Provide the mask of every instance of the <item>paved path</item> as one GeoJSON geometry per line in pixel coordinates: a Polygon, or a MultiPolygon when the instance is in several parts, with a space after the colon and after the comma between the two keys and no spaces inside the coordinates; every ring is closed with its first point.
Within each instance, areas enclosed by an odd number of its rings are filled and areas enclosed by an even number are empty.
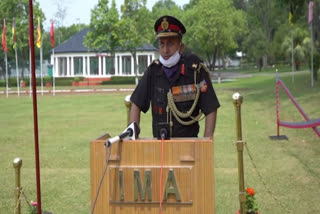
{"type": "Polygon", "coordinates": [[[216,71],[211,75],[212,77],[212,79],[218,79],[220,74],[221,79],[235,79],[244,78],[248,78],[254,76],[251,74],[245,74],[238,72],[220,72],[216,71]]]}
{"type": "MultiPolygon", "coordinates": [[[[217,81],[217,80],[220,74],[221,80],[222,81],[231,81],[235,79],[244,78],[249,78],[255,75],[267,76],[274,75],[275,77],[275,73],[266,73],[264,72],[260,73],[248,74],[244,74],[240,72],[232,72],[222,71],[224,72],[215,71],[211,76],[213,81],[217,81]]],[[[75,93],[79,94],[90,93],[102,93],[123,92],[133,92],[134,88],[130,88],[108,89],[78,89],[77,88],[73,89],[55,90],[55,93],[60,94],[71,94],[75,93]]],[[[33,94],[28,90],[20,90],[20,94],[23,95],[28,95],[33,94]]],[[[43,94],[53,94],[53,90],[43,90],[43,94]]],[[[293,74],[290,72],[282,72],[278,74],[281,76],[293,74]]],[[[9,90],[9,95],[17,95],[17,91],[13,91],[9,90]]],[[[0,91],[0,95],[6,95],[6,91],[0,91]]],[[[295,73],[303,74],[301,73],[306,73],[309,71],[300,71],[295,73]]],[[[36,91],[40,96],[42,93],[41,89],[36,91]]]]}
{"type": "MultiPolygon", "coordinates": [[[[126,88],[122,88],[118,89],[71,89],[55,90],[55,93],[58,94],[64,94],[81,93],[97,93],[116,92],[133,92],[134,89],[126,88]]],[[[44,94],[53,94],[53,90],[43,90],[42,92],[41,88],[40,90],[37,90],[37,94],[40,95],[43,93],[44,94]]],[[[28,90],[20,90],[20,94],[23,95],[29,95],[33,93],[28,90]]],[[[13,94],[18,94],[18,92],[9,90],[8,94],[10,95],[13,94]]],[[[0,91],[0,95],[6,95],[6,91],[0,91]]]]}

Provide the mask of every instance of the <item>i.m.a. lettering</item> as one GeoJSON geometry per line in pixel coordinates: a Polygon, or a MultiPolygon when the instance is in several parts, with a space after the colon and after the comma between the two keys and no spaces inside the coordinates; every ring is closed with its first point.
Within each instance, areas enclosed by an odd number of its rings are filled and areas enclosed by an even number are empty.
{"type": "MultiPolygon", "coordinates": [[[[152,185],[152,171],[148,169],[144,171],[144,176],[143,181],[140,174],[140,170],[133,170],[132,183],[133,181],[133,199],[126,198],[126,190],[124,187],[124,174],[122,170],[118,170],[119,186],[119,199],[117,200],[124,201],[130,201],[132,200],[136,202],[154,202],[154,199],[152,197],[152,191],[159,191],[159,187],[157,187],[152,185]]],[[[162,198],[164,202],[169,198],[175,198],[175,202],[180,202],[181,198],[179,189],[176,177],[173,169],[170,169],[167,174],[167,179],[165,184],[162,198]]]]}

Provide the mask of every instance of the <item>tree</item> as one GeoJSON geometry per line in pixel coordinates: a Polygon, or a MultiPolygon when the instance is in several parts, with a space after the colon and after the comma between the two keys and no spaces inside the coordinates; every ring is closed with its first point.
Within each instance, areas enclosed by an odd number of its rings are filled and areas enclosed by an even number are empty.
{"type": "Polygon", "coordinates": [[[185,12],[186,14],[183,21],[187,27],[187,31],[185,41],[192,49],[194,51],[207,60],[211,69],[214,70],[216,61],[218,54],[222,56],[229,50],[237,47],[236,36],[243,34],[247,31],[247,24],[245,14],[241,11],[235,9],[230,0],[199,0],[199,3],[185,12]]]}
{"type": "Polygon", "coordinates": [[[130,51],[134,59],[135,82],[138,83],[138,76],[137,59],[136,55],[137,49],[146,43],[149,43],[152,33],[152,21],[150,11],[146,7],[146,0],[125,0],[124,4],[121,7],[122,16],[120,20],[117,24],[117,35],[119,36],[119,40],[120,46],[126,50],[130,51]]]}
{"type": "Polygon", "coordinates": [[[183,9],[186,11],[187,10],[191,9],[195,6],[197,5],[200,0],[190,0],[188,4],[184,5],[183,9]]]}
{"type": "MultiPolygon", "coordinates": [[[[296,71],[300,69],[301,62],[302,63],[307,61],[310,54],[310,37],[308,32],[305,28],[296,27],[294,31],[294,55],[295,57],[294,61],[296,66],[296,71]]],[[[292,49],[291,40],[291,35],[287,35],[283,40],[283,44],[282,42],[281,48],[287,57],[290,58],[291,56],[292,49]]]]}
{"type": "Polygon", "coordinates": [[[245,52],[249,55],[246,56],[250,59],[255,60],[257,65],[259,69],[260,72],[263,66],[263,62],[262,60],[263,56],[265,56],[268,51],[269,47],[268,38],[267,40],[265,33],[261,30],[263,29],[255,29],[257,30],[253,31],[248,35],[243,44],[245,52]]]}
{"type": "Polygon", "coordinates": [[[289,12],[284,13],[278,0],[273,0],[268,1],[260,0],[249,0],[247,6],[248,21],[249,25],[249,31],[255,35],[249,35],[244,44],[248,45],[244,48],[249,51],[248,53],[248,57],[254,59],[260,69],[268,65],[268,58],[272,52],[272,43],[275,33],[281,25],[284,22],[288,24],[288,16],[289,12]],[[259,44],[258,46],[253,46],[252,43],[259,44]],[[262,48],[263,46],[264,50],[255,50],[262,48]],[[262,51],[264,52],[261,57],[262,51]],[[258,39],[260,41],[254,41],[258,39]],[[260,55],[256,55],[257,52],[260,55]]]}
{"type": "MultiPolygon", "coordinates": [[[[8,55],[8,61],[15,61],[15,53],[13,49],[13,45],[11,27],[13,18],[15,18],[16,26],[17,43],[17,47],[19,58],[19,67],[22,68],[22,78],[24,75],[24,66],[29,59],[29,0],[0,0],[0,20],[6,19],[6,25],[7,29],[6,33],[7,37],[8,55]]],[[[33,2],[34,23],[38,23],[37,22],[37,18],[40,17],[40,20],[45,20],[45,16],[41,9],[40,10],[39,3],[35,0],[33,2]]],[[[0,65],[2,68],[3,73],[5,71],[4,60],[0,60],[0,65]]],[[[0,58],[3,59],[5,58],[2,50],[0,53],[0,58]]],[[[35,24],[34,35],[35,40],[36,38],[36,29],[37,25],[35,24]]]]}
{"type": "Polygon", "coordinates": [[[305,15],[306,7],[308,4],[309,0],[280,0],[281,6],[283,6],[286,8],[288,8],[288,12],[291,12],[293,16],[293,23],[296,23],[301,17],[305,15]]]}
{"type": "Polygon", "coordinates": [[[100,0],[93,10],[91,12],[91,19],[89,27],[89,31],[86,37],[84,43],[86,47],[95,49],[99,51],[107,50],[113,53],[116,47],[119,46],[119,36],[117,33],[117,27],[119,20],[119,14],[116,5],[115,0],[112,1],[111,9],[108,6],[109,0],[100,0]]]}
{"type": "Polygon", "coordinates": [[[246,11],[247,1],[248,0],[233,0],[234,7],[237,9],[241,9],[245,11],[246,11]]]}
{"type": "Polygon", "coordinates": [[[160,17],[164,15],[168,15],[176,17],[178,17],[182,15],[182,9],[172,0],[160,0],[156,2],[152,8],[152,16],[153,20],[157,20],[160,17]]]}
{"type": "Polygon", "coordinates": [[[64,20],[67,14],[67,8],[68,7],[64,6],[65,1],[63,0],[54,0],[54,4],[56,5],[57,9],[57,10],[54,16],[55,17],[54,20],[56,30],[56,35],[58,42],[57,40],[58,45],[64,40],[62,39],[63,35],[62,31],[59,29],[64,26],[63,25],[64,20]]]}

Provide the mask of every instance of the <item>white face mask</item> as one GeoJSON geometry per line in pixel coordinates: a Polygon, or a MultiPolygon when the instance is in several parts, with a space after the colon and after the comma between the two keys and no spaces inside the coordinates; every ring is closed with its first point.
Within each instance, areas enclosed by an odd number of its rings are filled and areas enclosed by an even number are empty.
{"type": "Polygon", "coordinates": [[[159,59],[162,64],[166,67],[170,68],[176,65],[179,61],[181,56],[179,52],[179,50],[178,50],[167,60],[165,60],[160,54],[160,58],[159,59]]]}

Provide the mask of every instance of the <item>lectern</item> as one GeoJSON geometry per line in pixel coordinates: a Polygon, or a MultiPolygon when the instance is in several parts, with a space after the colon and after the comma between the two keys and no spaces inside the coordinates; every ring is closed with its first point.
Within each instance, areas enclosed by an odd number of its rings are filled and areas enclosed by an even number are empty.
{"type": "MultiPolygon", "coordinates": [[[[95,209],[95,213],[104,214],[159,214],[160,191],[162,198],[162,214],[214,214],[214,180],[213,143],[211,139],[207,138],[173,138],[164,142],[164,147],[162,173],[160,177],[161,163],[161,140],[151,139],[125,140],[112,146],[106,174],[103,180],[95,209]]],[[[110,135],[106,134],[90,142],[91,188],[91,206],[93,205],[99,183],[105,167],[107,155],[104,144],[110,135]]]]}

